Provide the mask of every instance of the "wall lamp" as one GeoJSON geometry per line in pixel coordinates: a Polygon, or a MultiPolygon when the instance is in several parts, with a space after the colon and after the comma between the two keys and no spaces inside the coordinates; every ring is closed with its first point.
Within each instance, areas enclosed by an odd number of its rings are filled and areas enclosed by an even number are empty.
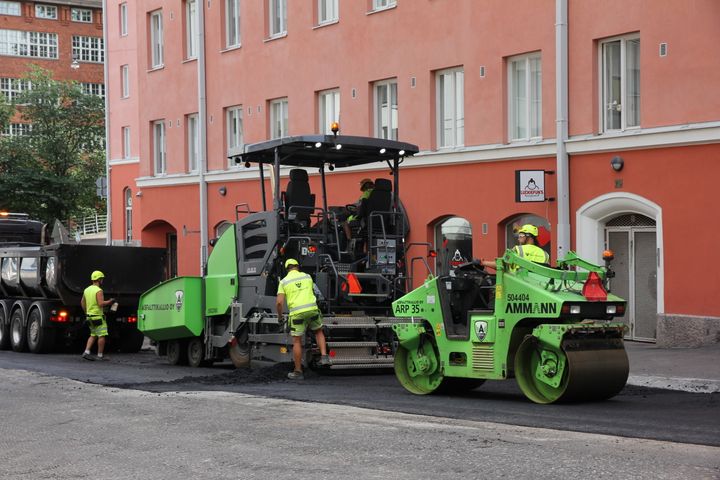
{"type": "Polygon", "coordinates": [[[227,194],[227,190],[225,186],[221,186],[218,190],[218,191],[221,196],[225,196],[227,194]]]}
{"type": "Polygon", "coordinates": [[[624,161],[622,157],[618,156],[614,156],[611,160],[610,164],[611,164],[612,169],[617,172],[621,171],[623,169],[624,165],[624,161]]]}

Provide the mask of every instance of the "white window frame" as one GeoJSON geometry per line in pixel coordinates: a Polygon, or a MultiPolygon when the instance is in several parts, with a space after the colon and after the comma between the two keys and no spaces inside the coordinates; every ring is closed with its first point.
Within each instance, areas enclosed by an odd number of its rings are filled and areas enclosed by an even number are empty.
{"type": "Polygon", "coordinates": [[[289,119],[288,110],[288,98],[286,97],[269,101],[269,113],[270,139],[280,138],[288,136],[289,119]]]}
{"type": "Polygon", "coordinates": [[[151,52],[150,56],[152,68],[159,68],[164,66],[164,53],[163,30],[163,21],[162,10],[157,10],[150,13],[150,37],[151,42],[150,46],[151,52]]]}
{"type": "Polygon", "coordinates": [[[131,131],[130,126],[123,126],[122,129],[122,158],[127,159],[131,158],[131,131]]]}
{"type": "Polygon", "coordinates": [[[16,1],[0,0],[0,15],[21,16],[22,12],[21,11],[21,3],[16,1]]]}
{"type": "Polygon", "coordinates": [[[81,36],[73,35],[72,40],[72,58],[80,62],[89,63],[104,63],[104,46],[102,37],[81,36]]]}
{"type": "Polygon", "coordinates": [[[39,19],[57,20],[58,16],[58,10],[57,6],[53,5],[41,4],[35,4],[35,17],[39,19]]]}
{"type": "Polygon", "coordinates": [[[398,87],[397,78],[385,80],[373,83],[373,100],[374,112],[373,119],[374,133],[375,137],[394,140],[398,140],[398,112],[398,87]],[[383,93],[388,100],[388,105],[381,104],[381,96],[383,93]],[[382,128],[387,124],[387,132],[382,128]]]}
{"type": "MultiPolygon", "coordinates": [[[[243,109],[242,105],[238,105],[226,108],[226,112],[225,116],[226,120],[226,127],[227,135],[226,139],[228,156],[239,153],[244,145],[243,118],[243,109]]],[[[237,165],[231,160],[229,160],[229,165],[233,166],[237,165]]]]}
{"type": "Polygon", "coordinates": [[[29,134],[32,130],[32,124],[26,123],[8,123],[5,128],[0,134],[0,135],[13,137],[18,136],[24,136],[29,134]]]}
{"type": "Polygon", "coordinates": [[[166,156],[166,145],[165,124],[165,120],[159,120],[152,123],[153,131],[153,171],[155,176],[159,176],[166,175],[167,171],[166,156]]]}
{"type": "Polygon", "coordinates": [[[30,81],[20,78],[2,77],[0,80],[0,95],[4,96],[7,103],[11,103],[23,92],[32,88],[30,81]]]}
{"type": "Polygon", "coordinates": [[[198,0],[185,0],[185,9],[186,21],[185,25],[186,39],[186,59],[192,59],[197,58],[198,48],[198,38],[197,34],[198,22],[198,0]]]}
{"type": "Polygon", "coordinates": [[[126,64],[121,66],[121,98],[129,98],[130,94],[130,83],[129,70],[129,66],[130,65],[126,64]]]}
{"type": "Polygon", "coordinates": [[[508,136],[510,141],[527,141],[533,139],[538,139],[542,137],[542,61],[540,52],[510,57],[507,61],[508,95],[508,136]],[[520,86],[515,76],[516,66],[523,66],[525,77],[520,86]],[[540,82],[534,86],[533,69],[536,65],[540,82]],[[523,97],[518,98],[515,94],[519,89],[523,97]],[[525,128],[525,132],[522,136],[518,130],[525,128]],[[525,125],[519,125],[523,118],[525,125]]]}
{"type": "Polygon", "coordinates": [[[197,113],[187,116],[186,129],[187,127],[187,157],[188,161],[187,165],[189,173],[197,173],[199,168],[200,149],[199,140],[199,117],[197,113]]]}
{"type": "Polygon", "coordinates": [[[287,34],[287,0],[268,0],[269,35],[271,38],[283,36],[287,34]]]}
{"type": "Polygon", "coordinates": [[[240,0],[225,0],[225,42],[226,48],[231,48],[241,46],[240,14],[240,0]]]}
{"type": "Polygon", "coordinates": [[[93,19],[93,13],[91,9],[79,8],[71,8],[71,19],[73,22],[86,23],[92,23],[93,19]]]}
{"type": "Polygon", "coordinates": [[[132,223],[132,205],[133,199],[131,187],[127,187],[124,191],[124,206],[125,214],[124,218],[125,228],[125,242],[128,243],[132,241],[133,234],[132,223]]]}
{"type": "Polygon", "coordinates": [[[397,4],[397,0],[373,0],[373,11],[376,11],[383,10],[395,7],[397,4]]]}
{"type": "Polygon", "coordinates": [[[339,4],[338,0],[318,0],[317,5],[317,17],[318,25],[322,25],[337,22],[339,18],[339,4]]]}
{"type": "Polygon", "coordinates": [[[464,147],[464,71],[461,67],[436,71],[436,116],[437,144],[439,148],[464,147]],[[448,99],[452,100],[451,105],[446,105],[448,99]]]}
{"type": "Polygon", "coordinates": [[[340,119],[340,90],[336,88],[328,90],[320,91],[317,96],[318,100],[318,132],[321,134],[330,135],[332,134],[331,125],[334,121],[339,123],[340,119]]]}
{"type": "Polygon", "coordinates": [[[640,35],[636,33],[627,35],[605,39],[599,43],[599,52],[598,56],[600,77],[600,124],[601,132],[613,132],[637,129],[641,127],[640,109],[641,93],[639,77],[641,64],[640,53],[640,35]],[[607,46],[618,41],[620,46],[620,63],[619,68],[620,72],[620,104],[616,101],[610,102],[608,98],[610,87],[607,80],[606,69],[606,59],[605,50],[607,46]],[[627,46],[628,42],[637,42],[637,64],[638,74],[637,97],[637,124],[629,124],[626,106],[631,105],[629,99],[630,91],[628,73],[628,61],[627,46]],[[611,108],[620,112],[620,128],[611,128],[606,114],[611,108]]]}
{"type": "Polygon", "coordinates": [[[119,5],[119,12],[120,32],[120,36],[128,36],[128,4],[125,2],[119,5]]]}
{"type": "Polygon", "coordinates": [[[0,55],[39,58],[54,59],[58,59],[58,34],[54,33],[1,29],[0,30],[0,55]]]}

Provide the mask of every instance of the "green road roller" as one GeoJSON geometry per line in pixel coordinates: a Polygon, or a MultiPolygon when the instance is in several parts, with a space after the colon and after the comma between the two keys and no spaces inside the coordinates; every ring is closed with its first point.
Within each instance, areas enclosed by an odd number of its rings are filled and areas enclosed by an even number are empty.
{"type": "Polygon", "coordinates": [[[544,404],[565,401],[591,401],[608,399],[622,391],[628,378],[629,364],[623,341],[625,323],[613,319],[625,315],[626,301],[608,292],[608,279],[612,276],[610,251],[605,254],[606,266],[593,265],[571,252],[553,268],[531,262],[508,250],[496,261],[497,275],[490,275],[478,260],[460,265],[446,276],[431,276],[418,288],[393,302],[394,317],[405,317],[407,321],[393,325],[398,341],[394,362],[395,374],[404,388],[417,395],[475,389],[485,381],[515,378],[522,392],[533,402],[544,404]]]}

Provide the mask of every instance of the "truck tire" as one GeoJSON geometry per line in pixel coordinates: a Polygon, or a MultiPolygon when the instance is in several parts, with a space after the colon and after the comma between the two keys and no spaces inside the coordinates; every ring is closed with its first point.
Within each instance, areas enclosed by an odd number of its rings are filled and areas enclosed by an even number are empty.
{"type": "Polygon", "coordinates": [[[196,337],[191,339],[187,343],[187,357],[189,366],[194,368],[210,366],[214,363],[210,360],[205,360],[205,347],[201,337],[196,337]]]}
{"type": "Polygon", "coordinates": [[[33,353],[45,353],[53,349],[55,342],[55,331],[52,329],[42,325],[42,314],[38,308],[33,308],[28,318],[26,337],[29,350],[33,353]]]}
{"type": "Polygon", "coordinates": [[[12,350],[16,352],[26,352],[28,348],[27,343],[27,332],[25,327],[23,324],[23,314],[22,309],[18,308],[13,311],[10,322],[11,344],[12,350]]]}
{"type": "Polygon", "coordinates": [[[10,324],[6,318],[4,309],[0,308],[0,350],[9,350],[11,347],[10,324]]]}
{"type": "Polygon", "coordinates": [[[120,342],[120,351],[127,353],[136,353],[140,351],[144,342],[145,337],[141,332],[133,328],[134,329],[127,329],[123,330],[121,334],[122,336],[120,342]]]}
{"type": "Polygon", "coordinates": [[[186,340],[169,340],[167,346],[167,356],[168,362],[172,365],[187,365],[187,357],[186,340]]]}

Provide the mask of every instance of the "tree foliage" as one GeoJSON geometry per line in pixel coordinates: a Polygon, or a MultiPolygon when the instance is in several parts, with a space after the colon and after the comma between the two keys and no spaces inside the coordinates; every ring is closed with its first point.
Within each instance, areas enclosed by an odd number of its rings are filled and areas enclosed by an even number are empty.
{"type": "MultiPolygon", "coordinates": [[[[28,213],[32,217],[49,223],[57,219],[64,221],[72,217],[81,216],[99,208],[95,181],[104,174],[104,106],[101,97],[83,94],[79,83],[53,80],[51,72],[35,66],[25,78],[31,82],[32,88],[23,92],[15,98],[13,106],[22,123],[32,124],[30,132],[25,135],[0,137],[0,209],[28,213]]],[[[3,113],[8,107],[0,107],[0,127],[9,120],[9,114],[3,113]]]]}

